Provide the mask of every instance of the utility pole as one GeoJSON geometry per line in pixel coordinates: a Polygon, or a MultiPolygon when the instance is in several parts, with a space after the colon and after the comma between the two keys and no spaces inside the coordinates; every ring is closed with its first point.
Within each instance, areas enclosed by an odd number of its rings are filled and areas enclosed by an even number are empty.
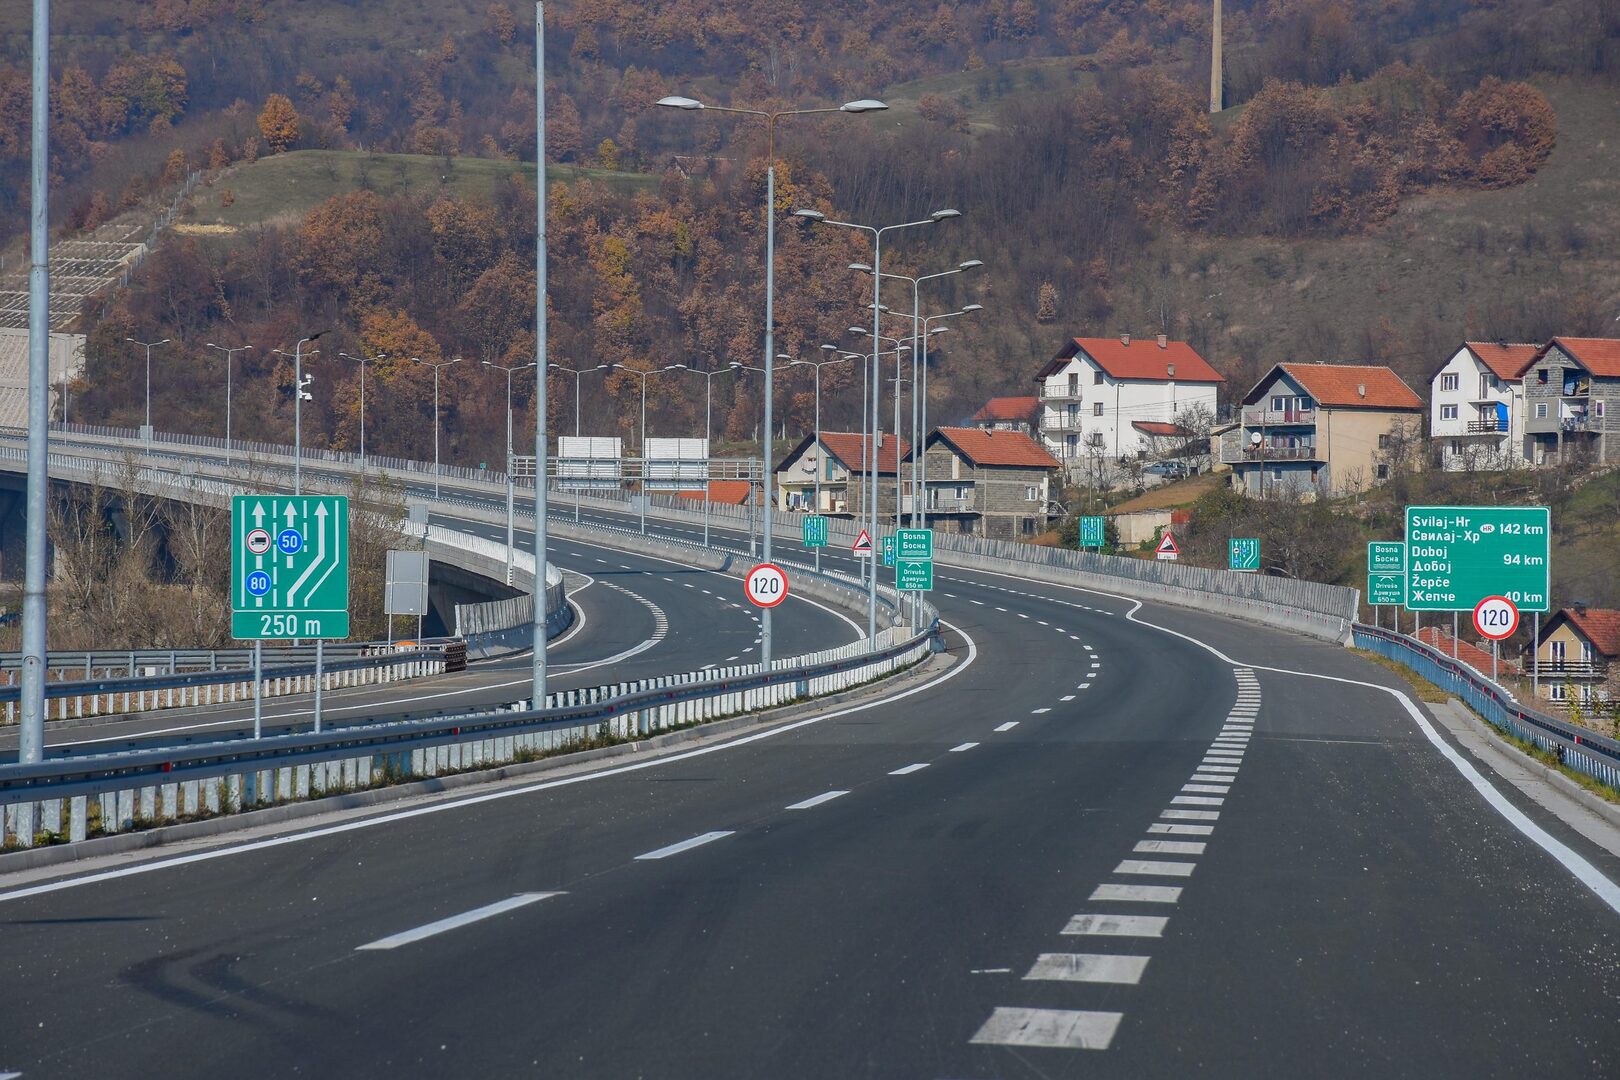
{"type": "Polygon", "coordinates": [[[1210,86],[1210,113],[1217,113],[1223,110],[1222,49],[1222,0],[1213,0],[1212,44],[1210,86]]]}
{"type": "MultiPolygon", "coordinates": [[[[47,630],[46,578],[47,564],[46,498],[48,485],[49,299],[48,237],[49,0],[34,0],[32,29],[31,252],[29,307],[28,451],[25,505],[25,585],[23,606],[22,677],[19,723],[19,764],[37,764],[43,757],[47,630]]],[[[29,806],[25,817],[19,817],[19,834],[26,830],[31,840],[33,808],[29,806]]]]}
{"type": "Polygon", "coordinates": [[[535,499],[534,552],[535,558],[532,636],[531,709],[545,709],[547,694],[547,617],[546,608],[548,556],[547,489],[548,362],[547,357],[547,189],[545,169],[544,12],[543,0],[535,0],[537,167],[536,308],[535,499]]]}

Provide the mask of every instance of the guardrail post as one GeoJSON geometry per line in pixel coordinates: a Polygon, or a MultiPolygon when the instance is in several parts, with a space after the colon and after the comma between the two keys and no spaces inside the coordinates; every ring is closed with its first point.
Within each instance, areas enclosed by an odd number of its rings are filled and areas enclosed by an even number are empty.
{"type": "Polygon", "coordinates": [[[88,799],[84,796],[77,796],[70,799],[69,816],[69,830],[68,837],[70,842],[81,842],[87,838],[87,817],[88,799]]]}
{"type": "Polygon", "coordinates": [[[138,820],[150,822],[155,818],[156,810],[156,798],[157,792],[155,787],[149,785],[139,787],[136,814],[138,820]]]}
{"type": "Polygon", "coordinates": [[[62,831],[62,803],[58,797],[40,802],[40,831],[55,836],[59,835],[62,831]]]}
{"type": "Polygon", "coordinates": [[[158,817],[171,819],[179,817],[179,790],[178,783],[161,784],[160,791],[161,807],[158,813],[158,817]]]}

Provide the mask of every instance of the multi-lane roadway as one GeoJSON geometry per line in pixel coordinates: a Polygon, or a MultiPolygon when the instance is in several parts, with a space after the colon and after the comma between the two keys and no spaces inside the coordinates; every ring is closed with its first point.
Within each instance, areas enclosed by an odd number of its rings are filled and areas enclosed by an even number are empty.
{"type": "Polygon", "coordinates": [[[1433,722],[1388,691],[1402,683],[1346,651],[1251,624],[1074,589],[941,568],[935,600],[949,628],[950,662],[905,689],[658,758],[576,769],[223,846],[0,883],[0,1068],[31,1075],[819,1077],[1284,1076],[1615,1076],[1620,1058],[1620,861],[1480,770],[1433,722]]]}

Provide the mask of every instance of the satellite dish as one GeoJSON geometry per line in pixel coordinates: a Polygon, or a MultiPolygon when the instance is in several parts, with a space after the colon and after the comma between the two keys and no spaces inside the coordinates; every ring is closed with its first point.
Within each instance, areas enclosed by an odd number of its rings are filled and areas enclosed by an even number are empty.
{"type": "Polygon", "coordinates": [[[1252,431],[1250,435],[1250,441],[1252,445],[1259,445],[1262,441],[1262,436],[1260,432],[1256,431],[1252,431]]]}

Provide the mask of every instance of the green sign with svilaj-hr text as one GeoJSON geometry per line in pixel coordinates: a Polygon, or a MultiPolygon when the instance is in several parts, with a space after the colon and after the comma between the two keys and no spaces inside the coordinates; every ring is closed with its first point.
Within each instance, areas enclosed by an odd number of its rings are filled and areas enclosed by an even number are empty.
{"type": "Polygon", "coordinates": [[[337,639],[349,637],[348,499],[340,496],[249,496],[233,496],[232,519],[232,636],[238,639],[337,639]]]}
{"type": "Polygon", "coordinates": [[[1503,596],[1525,611],[1547,611],[1550,604],[1550,512],[1544,507],[1412,506],[1406,508],[1407,608],[1414,611],[1470,611],[1485,597],[1503,596]]]}

